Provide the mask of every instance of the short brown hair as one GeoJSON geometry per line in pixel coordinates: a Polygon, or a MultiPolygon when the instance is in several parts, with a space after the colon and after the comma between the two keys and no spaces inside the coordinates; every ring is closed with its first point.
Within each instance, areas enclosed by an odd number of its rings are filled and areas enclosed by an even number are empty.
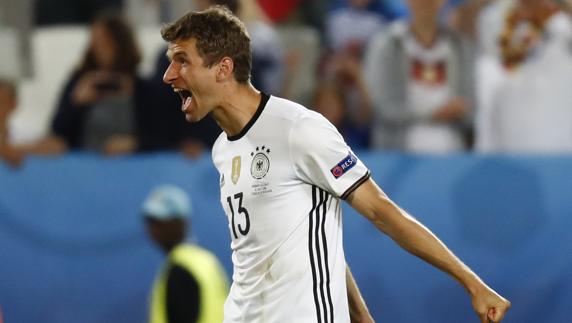
{"type": "Polygon", "coordinates": [[[191,12],[182,17],[174,23],[164,26],[160,32],[164,40],[170,42],[195,38],[197,50],[207,67],[212,66],[226,56],[230,57],[234,63],[234,69],[233,73],[237,82],[241,83],[245,83],[249,81],[252,62],[250,46],[250,38],[244,24],[226,8],[221,6],[214,6],[200,12],[191,12]]]}

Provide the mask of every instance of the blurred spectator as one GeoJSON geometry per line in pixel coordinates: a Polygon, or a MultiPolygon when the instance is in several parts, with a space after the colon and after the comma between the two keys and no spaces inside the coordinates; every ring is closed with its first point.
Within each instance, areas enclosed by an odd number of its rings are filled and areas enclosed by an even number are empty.
{"type": "MultiPolygon", "coordinates": [[[[172,129],[162,123],[163,109],[169,108],[160,106],[157,99],[160,95],[153,85],[137,76],[137,69],[140,59],[140,54],[131,28],[117,13],[105,12],[96,19],[91,26],[91,39],[81,64],[68,81],[62,93],[52,125],[52,134],[47,140],[59,142],[62,149],[56,149],[45,153],[59,153],[66,150],[88,150],[110,155],[127,154],[139,151],[149,151],[176,148],[179,143],[177,135],[173,135],[174,124],[172,129]]],[[[37,144],[42,145],[45,141],[37,144]]]]}
{"type": "Polygon", "coordinates": [[[268,94],[277,95],[282,95],[284,88],[284,72],[285,57],[279,36],[271,21],[267,18],[261,9],[256,0],[238,0],[237,15],[245,24],[251,39],[252,56],[251,83],[258,89],[268,94]]]}
{"type": "Polygon", "coordinates": [[[83,149],[112,154],[121,154],[134,152],[137,148],[136,127],[136,113],[144,109],[150,98],[143,82],[137,75],[136,69],[141,57],[131,29],[120,16],[107,12],[95,20],[91,26],[91,36],[89,46],[81,64],[68,81],[61,96],[52,125],[53,134],[64,143],[67,149],[83,149]]]}
{"type": "Polygon", "coordinates": [[[8,121],[11,114],[17,106],[17,94],[14,82],[0,78],[0,158],[9,165],[13,167],[17,167],[22,163],[23,157],[22,152],[10,143],[9,128],[8,121]]]}
{"type": "Polygon", "coordinates": [[[7,79],[0,79],[0,158],[9,165],[13,167],[17,167],[21,166],[25,159],[26,155],[31,154],[45,154],[63,151],[64,147],[60,140],[53,138],[46,138],[40,142],[28,144],[14,144],[10,133],[9,120],[12,114],[18,105],[18,97],[17,86],[15,82],[7,79]]]}
{"type": "MultiPolygon", "coordinates": [[[[402,18],[408,15],[408,11],[406,5],[404,4],[404,0],[371,0],[368,6],[368,10],[379,13],[384,17],[390,21],[397,19],[402,18]]],[[[343,7],[347,5],[348,0],[335,0],[331,1],[333,9],[343,7]]]]}
{"type": "Polygon", "coordinates": [[[477,36],[477,19],[481,10],[492,1],[490,0],[465,0],[458,4],[453,8],[450,11],[448,15],[448,23],[451,28],[462,34],[466,37],[472,40],[475,40],[477,36]]]}
{"type": "MultiPolygon", "coordinates": [[[[323,36],[325,27],[325,17],[331,7],[331,0],[303,0],[298,3],[297,10],[297,14],[299,18],[300,23],[317,31],[320,33],[321,37],[323,36]]],[[[260,6],[265,6],[262,2],[260,6]]],[[[272,20],[279,23],[281,21],[272,20]]]]}
{"type": "Polygon", "coordinates": [[[361,65],[355,62],[348,61],[344,67],[339,67],[345,69],[343,73],[354,79],[360,93],[358,97],[358,112],[355,117],[349,115],[349,111],[348,106],[349,102],[348,92],[343,90],[342,80],[335,78],[325,78],[320,81],[316,89],[314,99],[312,106],[333,124],[343,136],[346,142],[355,149],[363,149],[368,148],[369,122],[371,111],[371,104],[361,73],[361,65]]]}
{"type": "Polygon", "coordinates": [[[411,14],[410,21],[398,21],[392,24],[389,30],[378,34],[372,42],[366,54],[365,70],[367,83],[372,96],[375,118],[372,133],[373,148],[394,149],[412,152],[441,153],[459,151],[466,148],[465,134],[469,128],[473,95],[472,61],[469,44],[449,29],[439,24],[438,16],[445,0],[407,0],[411,14]]]}
{"type": "Polygon", "coordinates": [[[264,11],[267,16],[275,22],[279,22],[283,21],[289,17],[296,10],[298,6],[304,5],[306,4],[302,3],[306,1],[302,0],[284,0],[280,1],[270,0],[257,0],[260,6],[264,11]]]}
{"type": "Polygon", "coordinates": [[[181,188],[170,185],[163,185],[154,189],[144,203],[142,211],[149,236],[162,250],[166,255],[166,260],[161,270],[156,277],[151,298],[149,323],[172,323],[183,322],[187,323],[198,322],[202,323],[217,322],[222,322],[224,302],[228,292],[227,278],[223,268],[215,256],[208,251],[196,245],[184,242],[187,228],[190,224],[190,202],[188,196],[181,188]]]}
{"type": "MultiPolygon", "coordinates": [[[[500,16],[491,10],[485,10],[480,18],[484,35],[479,35],[483,42],[477,73],[479,88],[479,106],[477,118],[477,149],[482,152],[572,152],[572,93],[569,88],[572,83],[572,19],[552,0],[519,0],[504,6],[504,15],[500,16]],[[487,26],[496,19],[499,23],[495,30],[487,26]],[[494,44],[490,39],[497,40],[494,44]]],[[[491,8],[498,8],[501,4],[493,4],[491,8]]]]}
{"type": "Polygon", "coordinates": [[[563,8],[568,14],[572,15],[572,0],[562,0],[562,4],[563,8]]]}
{"type": "MultiPolygon", "coordinates": [[[[382,30],[384,21],[381,15],[368,9],[373,0],[348,0],[345,6],[328,13],[326,17],[326,36],[327,50],[323,63],[323,70],[324,78],[332,80],[343,94],[341,107],[343,111],[344,119],[341,131],[344,135],[345,139],[351,143],[353,148],[360,149],[367,148],[369,144],[369,118],[371,106],[371,100],[363,81],[362,62],[363,53],[373,35],[382,30]]],[[[325,89],[318,89],[319,93],[325,89]]],[[[323,107],[317,106],[317,110],[323,107]]]]}
{"type": "Polygon", "coordinates": [[[348,51],[356,50],[359,51],[366,46],[370,38],[379,31],[380,31],[384,24],[383,16],[375,12],[367,10],[367,8],[373,0],[347,0],[347,6],[339,8],[329,13],[326,17],[326,32],[327,46],[335,52],[348,51]]]}

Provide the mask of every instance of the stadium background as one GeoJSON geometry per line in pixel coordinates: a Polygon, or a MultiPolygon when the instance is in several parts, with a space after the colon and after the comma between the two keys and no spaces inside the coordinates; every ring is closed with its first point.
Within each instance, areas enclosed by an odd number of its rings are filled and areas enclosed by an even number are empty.
{"type": "MultiPolygon", "coordinates": [[[[191,193],[194,204],[194,235],[197,242],[216,252],[230,274],[229,231],[219,200],[217,174],[208,157],[193,162],[175,155],[155,155],[109,159],[91,155],[76,154],[60,158],[31,159],[23,170],[15,172],[0,164],[0,296],[5,322],[55,322],[60,323],[143,322],[146,316],[147,293],[161,260],[158,250],[147,240],[139,212],[141,201],[154,185],[166,182],[180,185],[191,193]]],[[[501,293],[514,303],[506,322],[570,322],[572,311],[572,238],[568,231],[572,226],[572,173],[570,157],[479,157],[468,155],[441,157],[418,157],[395,154],[361,152],[360,156],[372,170],[373,176],[393,199],[431,228],[470,266],[501,293]]],[[[476,321],[468,298],[460,286],[447,276],[404,252],[346,205],[343,213],[346,256],[374,316],[381,322],[455,323],[476,321]]]]}

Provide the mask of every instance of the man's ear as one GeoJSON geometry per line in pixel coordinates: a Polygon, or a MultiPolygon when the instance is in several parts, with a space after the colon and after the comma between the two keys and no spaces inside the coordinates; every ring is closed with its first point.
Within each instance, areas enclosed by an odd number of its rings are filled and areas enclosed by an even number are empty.
{"type": "Polygon", "coordinates": [[[232,75],[234,70],[234,64],[233,60],[229,57],[226,57],[222,58],[218,65],[218,69],[217,73],[216,78],[217,81],[221,81],[229,79],[232,75]]]}

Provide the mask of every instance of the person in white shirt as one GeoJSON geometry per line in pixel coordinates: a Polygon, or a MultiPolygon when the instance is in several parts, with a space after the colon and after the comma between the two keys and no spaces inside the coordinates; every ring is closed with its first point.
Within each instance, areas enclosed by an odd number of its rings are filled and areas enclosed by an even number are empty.
{"type": "Polygon", "coordinates": [[[540,0],[528,1],[520,0],[494,3],[480,15],[480,33],[481,49],[477,63],[477,71],[478,107],[476,115],[476,151],[483,153],[539,153],[559,154],[572,152],[572,93],[569,88],[572,83],[572,20],[569,14],[553,0],[540,0]]]}
{"type": "Polygon", "coordinates": [[[374,322],[345,262],[342,240],[341,200],[345,200],[358,211],[407,250],[453,276],[469,291],[474,308],[482,322],[502,320],[510,304],[488,286],[453,254],[435,235],[391,201],[370,177],[370,172],[346,144],[336,129],[321,115],[293,102],[259,92],[249,82],[251,58],[248,34],[242,22],[223,7],[213,7],[200,12],[191,12],[162,29],[162,36],[169,44],[167,54],[171,62],[163,77],[182,98],[182,109],[188,121],[195,122],[210,114],[223,130],[213,148],[213,160],[220,174],[221,202],[228,218],[234,269],[232,286],[225,304],[224,322],[351,322],[374,322]]]}
{"type": "Polygon", "coordinates": [[[378,33],[372,40],[366,53],[364,70],[365,78],[372,96],[374,121],[372,128],[372,146],[377,149],[397,150],[406,152],[431,154],[459,152],[468,149],[468,135],[472,127],[473,75],[473,63],[470,44],[452,30],[438,22],[439,13],[444,4],[444,0],[406,0],[411,16],[408,20],[395,21],[386,31],[378,33]]]}

